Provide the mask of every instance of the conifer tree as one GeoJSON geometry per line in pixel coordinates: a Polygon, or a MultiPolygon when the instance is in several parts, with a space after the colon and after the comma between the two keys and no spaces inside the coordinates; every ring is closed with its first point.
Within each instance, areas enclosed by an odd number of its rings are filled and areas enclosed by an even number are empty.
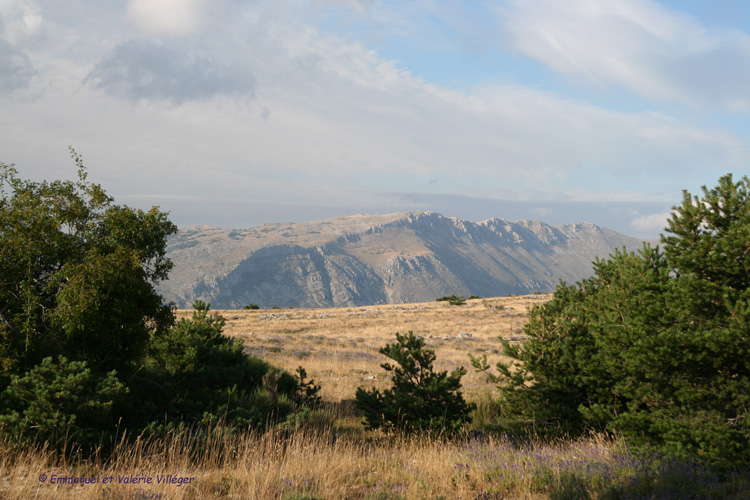
{"type": "Polygon", "coordinates": [[[378,351],[398,364],[385,363],[380,366],[392,374],[393,387],[382,392],[377,389],[365,390],[359,387],[356,394],[357,407],[364,413],[368,428],[407,431],[431,430],[451,433],[456,431],[466,422],[470,421],[469,413],[474,406],[466,403],[460,391],[462,377],[467,371],[461,366],[449,374],[445,371],[436,373],[433,369],[435,358],[435,352],[425,348],[425,340],[410,331],[406,335],[396,334],[396,343],[387,345],[378,351]]]}
{"type": "MultiPolygon", "coordinates": [[[[522,347],[505,344],[505,354],[516,362],[497,365],[507,414],[521,415],[541,423],[566,426],[570,430],[594,427],[618,432],[632,443],[656,448],[672,455],[701,457],[724,467],[750,463],[750,260],[750,182],[747,177],[736,183],[727,174],[714,189],[703,188],[702,198],[685,192],[682,205],[675,207],[667,229],[670,235],[662,236],[664,252],[646,245],[640,252],[617,251],[608,259],[594,262],[594,276],[573,286],[560,285],[549,303],[533,308],[525,332],[529,337],[522,347]]],[[[476,369],[487,370],[486,359],[473,359],[476,369]]]]}

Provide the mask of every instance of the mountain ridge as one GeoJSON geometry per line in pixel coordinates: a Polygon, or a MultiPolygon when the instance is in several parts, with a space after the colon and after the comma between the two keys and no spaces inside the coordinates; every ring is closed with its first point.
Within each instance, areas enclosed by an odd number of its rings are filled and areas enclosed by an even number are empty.
{"type": "Polygon", "coordinates": [[[638,249],[645,242],[587,222],[551,226],[534,220],[512,221],[495,217],[477,223],[430,212],[413,211],[378,215],[359,214],[303,223],[271,223],[248,229],[234,230],[200,226],[180,231],[169,239],[168,256],[176,263],[169,279],[159,287],[163,295],[180,307],[189,307],[195,299],[211,302],[215,308],[238,308],[251,303],[264,307],[330,307],[430,301],[445,295],[465,295],[494,296],[553,289],[560,280],[575,282],[592,274],[592,261],[597,257],[605,257],[618,248],[638,249]]]}

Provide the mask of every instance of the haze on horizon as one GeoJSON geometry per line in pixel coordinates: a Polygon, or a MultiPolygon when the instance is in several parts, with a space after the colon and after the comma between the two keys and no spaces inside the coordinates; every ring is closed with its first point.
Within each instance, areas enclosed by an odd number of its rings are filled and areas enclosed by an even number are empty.
{"type": "Polygon", "coordinates": [[[71,144],[83,155],[91,180],[102,184],[117,202],[143,208],[158,204],[178,225],[241,228],[282,221],[301,222],[351,214],[424,210],[474,221],[495,217],[538,220],[551,224],[589,221],[635,237],[657,237],[684,188],[696,193],[728,171],[741,178],[750,163],[750,3],[734,1],[662,0],[490,0],[486,1],[384,0],[122,0],[112,1],[0,0],[0,162],[16,164],[22,177],[35,179],[74,178],[76,169],[65,148],[71,144]]]}

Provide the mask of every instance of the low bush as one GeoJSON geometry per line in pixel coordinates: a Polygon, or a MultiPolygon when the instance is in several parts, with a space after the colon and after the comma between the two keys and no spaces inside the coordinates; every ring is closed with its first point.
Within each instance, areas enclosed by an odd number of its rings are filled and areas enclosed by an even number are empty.
{"type": "Polygon", "coordinates": [[[459,297],[455,295],[450,295],[452,296],[446,296],[436,299],[436,301],[445,301],[452,305],[462,305],[466,304],[466,299],[463,297],[459,297]]]}
{"type": "Polygon", "coordinates": [[[387,345],[378,351],[398,364],[385,363],[381,365],[386,371],[392,373],[393,387],[381,393],[378,389],[365,390],[359,387],[356,394],[356,405],[364,413],[367,427],[373,429],[395,430],[410,432],[426,430],[451,433],[458,431],[466,423],[471,421],[470,414],[475,405],[466,403],[460,391],[462,377],[466,372],[462,366],[451,373],[433,371],[434,351],[425,348],[424,339],[415,335],[411,330],[407,335],[396,334],[396,343],[387,345]]]}
{"type": "Polygon", "coordinates": [[[23,376],[13,376],[9,385],[0,395],[5,411],[0,417],[0,431],[17,442],[31,444],[40,444],[47,442],[56,448],[95,447],[100,440],[103,432],[109,432],[118,421],[113,409],[117,401],[127,397],[128,390],[113,371],[100,377],[92,372],[85,361],[68,361],[64,356],[55,360],[49,356],[23,376]]]}
{"type": "Polygon", "coordinates": [[[184,318],[166,333],[153,338],[150,347],[147,372],[152,378],[147,383],[149,395],[146,400],[162,402],[158,407],[149,409],[148,413],[158,415],[167,420],[208,423],[221,420],[228,424],[256,427],[265,423],[272,416],[283,418],[294,408],[294,400],[299,389],[298,383],[292,375],[244,353],[241,340],[228,337],[222,334],[225,321],[221,316],[210,314],[210,305],[197,300],[192,318],[184,318]]]}

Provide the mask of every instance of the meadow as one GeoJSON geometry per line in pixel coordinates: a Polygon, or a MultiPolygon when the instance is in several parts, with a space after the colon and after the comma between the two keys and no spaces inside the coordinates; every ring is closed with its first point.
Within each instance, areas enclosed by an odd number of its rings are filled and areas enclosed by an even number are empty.
{"type": "MultiPolygon", "coordinates": [[[[499,413],[494,386],[471,369],[467,354],[484,355],[493,363],[502,359],[500,337],[521,343],[528,307],[548,301],[549,294],[472,300],[458,307],[445,302],[325,309],[217,310],[227,320],[225,334],[243,340],[246,351],[292,372],[301,365],[321,388],[323,407],[263,432],[226,433],[219,428],[204,432],[186,428],[156,439],[131,438],[122,432],[112,454],[105,456],[62,456],[48,449],[24,450],[0,440],[0,497],[7,499],[143,500],[152,499],[260,499],[287,500],[344,499],[383,500],[438,499],[523,499],[750,498],[750,478],[741,472],[720,475],[696,463],[682,462],[637,453],[616,437],[595,434],[574,439],[538,435],[524,438],[490,431],[499,413]],[[411,331],[426,338],[427,347],[437,352],[436,370],[450,370],[463,365],[468,371],[462,382],[466,399],[477,404],[472,431],[450,440],[440,435],[401,437],[365,430],[353,402],[357,387],[388,387],[389,381],[380,364],[387,361],[377,350],[395,339],[395,333],[411,331]]],[[[178,317],[188,316],[190,311],[177,311],[178,317]]]]}
{"type": "MultiPolygon", "coordinates": [[[[395,333],[413,332],[426,340],[426,347],[436,352],[435,369],[451,371],[462,365],[469,371],[462,381],[465,395],[471,399],[493,388],[484,378],[471,370],[468,355],[486,355],[492,361],[502,360],[500,337],[521,341],[529,307],[548,301],[551,295],[537,294],[500,298],[468,300],[465,305],[456,306],[444,301],[425,303],[322,309],[296,309],[236,310],[216,311],[226,319],[225,334],[242,339],[247,352],[292,372],[302,364],[310,377],[320,384],[323,398],[330,402],[344,402],[353,399],[357,387],[388,387],[389,379],[380,365],[389,360],[377,352],[380,348],[395,341],[395,333]]],[[[190,311],[180,311],[178,317],[188,316],[190,311]]]]}

